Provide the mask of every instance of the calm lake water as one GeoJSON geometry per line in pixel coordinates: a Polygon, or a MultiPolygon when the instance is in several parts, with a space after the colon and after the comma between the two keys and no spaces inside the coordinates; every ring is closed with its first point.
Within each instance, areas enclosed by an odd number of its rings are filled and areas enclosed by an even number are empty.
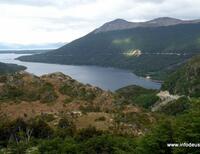
{"type": "Polygon", "coordinates": [[[41,63],[23,62],[14,59],[16,58],[27,54],[0,54],[0,62],[8,63],[12,63],[26,66],[27,70],[26,71],[34,74],[39,76],[42,75],[55,72],[61,72],[65,74],[70,76],[78,81],[86,84],[87,83],[92,85],[97,86],[105,90],[109,90],[113,91],[122,87],[129,85],[133,85],[133,84],[141,86],[147,88],[155,89],[159,89],[161,85],[160,84],[144,78],[136,76],[136,75],[130,72],[125,70],[112,68],[108,68],[93,66],[81,66],[69,65],[49,64],[41,63]]]}

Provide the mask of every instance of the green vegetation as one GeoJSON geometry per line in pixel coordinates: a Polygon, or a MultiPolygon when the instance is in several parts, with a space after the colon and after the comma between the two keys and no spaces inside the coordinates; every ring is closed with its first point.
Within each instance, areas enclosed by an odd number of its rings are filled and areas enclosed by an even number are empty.
{"type": "Polygon", "coordinates": [[[175,94],[184,95],[194,97],[200,97],[200,60],[200,56],[197,56],[193,58],[186,64],[171,75],[168,78],[164,83],[162,86],[163,91],[164,90],[168,90],[170,93],[175,94]]]}
{"type": "Polygon", "coordinates": [[[44,83],[43,84],[40,88],[39,90],[40,96],[40,98],[38,99],[42,100],[40,101],[46,103],[55,101],[57,98],[57,96],[55,92],[52,84],[46,82],[44,83]]]}
{"type": "Polygon", "coordinates": [[[190,100],[186,97],[182,97],[177,100],[173,101],[172,101],[167,104],[160,109],[159,112],[164,113],[168,115],[172,115],[174,116],[184,113],[184,111],[186,111],[190,108],[191,104],[190,106],[191,103],[190,100]]]}
{"type": "Polygon", "coordinates": [[[182,24],[180,25],[169,26],[161,27],[147,27],[113,31],[98,33],[91,33],[64,46],[56,50],[41,54],[20,57],[19,59],[25,61],[41,62],[52,63],[69,64],[76,65],[96,65],[108,67],[114,67],[132,70],[136,74],[144,76],[149,75],[156,79],[164,79],[168,74],[168,73],[173,71],[179,66],[194,55],[198,54],[200,50],[200,46],[199,42],[200,34],[199,24],[182,24]],[[127,57],[122,53],[138,49],[142,51],[142,55],[138,57],[131,56],[127,57]]]}
{"type": "Polygon", "coordinates": [[[100,107],[98,106],[89,105],[85,106],[80,106],[80,110],[85,113],[90,112],[100,112],[100,107]]]}
{"type": "Polygon", "coordinates": [[[138,112],[140,113],[135,112],[131,112],[129,113],[118,113],[115,117],[115,121],[118,123],[123,123],[123,124],[131,126],[133,130],[131,131],[137,130],[137,129],[141,131],[141,132],[145,132],[145,130],[147,131],[152,126],[152,122],[150,118],[150,115],[146,114],[148,113],[142,112],[138,112]]]}
{"type": "Polygon", "coordinates": [[[65,99],[64,102],[66,104],[71,103],[73,100],[73,98],[69,97],[65,99]]]}
{"type": "Polygon", "coordinates": [[[14,64],[10,64],[0,63],[0,75],[5,74],[13,73],[21,70],[25,70],[26,68],[26,67],[14,64]]]}
{"type": "Polygon", "coordinates": [[[26,152],[31,149],[35,149],[34,151],[38,153],[43,153],[41,154],[50,153],[54,154],[57,153],[91,153],[89,152],[98,153],[117,153],[122,152],[124,153],[133,151],[133,146],[134,144],[133,139],[126,138],[124,137],[116,136],[98,131],[92,127],[78,131],[73,136],[73,133],[66,133],[66,129],[71,129],[75,130],[71,123],[65,119],[61,119],[56,129],[51,129],[46,122],[39,119],[33,119],[27,122],[26,122],[21,119],[18,119],[12,122],[1,123],[0,128],[1,132],[0,137],[0,148],[4,148],[3,151],[8,151],[14,154],[18,153],[21,154],[26,152]],[[57,137],[62,132],[64,136],[57,137]]]}
{"type": "MultiPolygon", "coordinates": [[[[72,81],[64,83],[60,88],[59,91],[61,94],[70,96],[70,97],[79,99],[87,101],[91,101],[100,93],[102,92],[100,91],[94,91],[91,89],[90,88],[88,89],[81,84],[80,83],[76,86],[73,85],[73,81],[74,83],[73,79],[72,81]]],[[[66,102],[68,102],[72,99],[67,99],[66,102]]]]}
{"type": "Polygon", "coordinates": [[[105,121],[106,119],[107,118],[103,116],[101,117],[100,117],[94,120],[97,121],[105,121]]]}
{"type": "Polygon", "coordinates": [[[123,137],[108,135],[101,135],[99,136],[90,138],[85,140],[81,142],[77,142],[76,140],[72,139],[65,139],[64,141],[60,139],[56,139],[48,141],[43,142],[39,147],[39,150],[40,152],[45,154],[46,153],[51,154],[60,153],[64,154],[65,153],[74,153],[76,154],[81,153],[85,154],[92,153],[133,153],[134,151],[133,146],[134,148],[134,143],[132,139],[128,139],[123,137]]]}
{"type": "Polygon", "coordinates": [[[63,154],[68,153],[74,153],[76,154],[81,153],[85,154],[90,153],[124,153],[151,154],[161,154],[159,153],[167,154],[188,153],[195,154],[200,152],[198,148],[186,148],[182,147],[176,148],[171,148],[167,147],[167,143],[198,143],[200,138],[199,134],[200,120],[200,101],[197,99],[191,99],[191,108],[182,114],[178,115],[174,118],[169,117],[161,118],[155,126],[151,128],[151,130],[144,135],[140,137],[131,137],[121,135],[113,134],[106,132],[99,131],[92,127],[85,129],[81,130],[77,130],[71,122],[65,119],[61,119],[58,125],[53,129],[42,119],[33,119],[26,122],[21,119],[18,119],[13,122],[6,121],[6,122],[1,121],[0,126],[0,145],[1,151],[8,151],[12,153],[25,153],[28,151],[32,151],[32,153],[39,153],[43,154],[48,153],[59,153],[63,154]]]}
{"type": "Polygon", "coordinates": [[[42,81],[38,78],[34,76],[33,75],[30,79],[26,79],[26,75],[20,74],[13,74],[15,75],[1,76],[1,81],[3,85],[1,89],[0,97],[0,101],[11,101],[15,100],[16,102],[23,101],[35,101],[39,100],[42,102],[46,103],[55,101],[57,98],[57,96],[52,85],[50,83],[42,81]]]}
{"type": "Polygon", "coordinates": [[[139,152],[144,154],[148,154],[163,153],[167,154],[174,153],[172,154],[184,153],[182,154],[188,153],[195,154],[200,152],[199,148],[190,147],[183,147],[171,148],[167,147],[167,143],[198,143],[199,141],[200,133],[198,128],[200,123],[200,117],[199,119],[200,113],[200,100],[192,100],[191,103],[192,107],[185,112],[181,115],[177,116],[176,119],[172,118],[168,118],[168,120],[164,120],[160,122],[155,127],[150,133],[146,135],[140,140],[138,148],[139,152]]]}
{"type": "Polygon", "coordinates": [[[159,97],[157,96],[156,95],[158,91],[157,90],[147,89],[134,85],[130,86],[128,86],[120,89],[116,91],[117,94],[124,97],[127,102],[139,105],[140,106],[145,108],[149,108],[151,106],[159,100],[159,97]]]}

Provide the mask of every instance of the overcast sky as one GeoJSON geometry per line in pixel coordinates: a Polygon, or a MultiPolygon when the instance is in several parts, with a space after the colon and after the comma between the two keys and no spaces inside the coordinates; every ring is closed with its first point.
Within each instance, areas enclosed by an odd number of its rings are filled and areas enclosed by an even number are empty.
{"type": "Polygon", "coordinates": [[[200,18],[200,0],[0,0],[0,43],[8,43],[31,44],[37,44],[61,42],[69,42],[86,34],[105,23],[106,22],[113,20],[117,18],[122,18],[131,21],[142,21],[149,20],[154,18],[166,16],[183,19],[196,19],[200,18]]]}

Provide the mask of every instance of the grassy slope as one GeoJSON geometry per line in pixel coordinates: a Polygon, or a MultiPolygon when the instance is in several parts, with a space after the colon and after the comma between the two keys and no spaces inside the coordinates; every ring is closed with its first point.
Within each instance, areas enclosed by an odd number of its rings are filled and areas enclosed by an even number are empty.
{"type": "Polygon", "coordinates": [[[95,126],[97,129],[109,131],[118,131],[122,133],[126,133],[121,131],[120,131],[128,121],[130,125],[135,125],[134,123],[137,121],[138,128],[136,132],[132,127],[124,128],[124,131],[128,129],[132,131],[127,132],[138,136],[138,132],[139,129],[142,132],[150,126],[154,122],[151,118],[155,119],[150,114],[143,110],[133,104],[128,107],[126,103],[118,104],[122,101],[125,102],[126,100],[120,97],[116,97],[114,93],[107,92],[95,87],[89,85],[85,85],[76,81],[71,78],[60,73],[45,75],[41,77],[37,77],[26,73],[18,73],[14,75],[0,76],[0,119],[8,119],[13,120],[19,118],[26,119],[30,119],[34,118],[38,116],[45,117],[53,117],[50,123],[49,123],[51,127],[58,122],[61,117],[66,117],[73,121],[78,129],[86,128],[90,126],[95,126]],[[121,117],[122,115],[124,116],[132,114],[132,117],[127,120],[121,117]],[[81,113],[81,116],[73,115],[72,111],[76,112],[77,111],[81,113]],[[103,118],[105,120],[97,120],[103,118]],[[143,117],[141,119],[140,113],[143,117]],[[118,127],[120,121],[122,122],[118,127]]]}

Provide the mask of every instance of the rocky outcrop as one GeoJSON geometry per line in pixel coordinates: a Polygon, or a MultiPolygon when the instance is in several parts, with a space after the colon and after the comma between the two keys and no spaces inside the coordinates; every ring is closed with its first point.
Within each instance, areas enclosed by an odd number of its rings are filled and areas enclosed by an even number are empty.
{"type": "Polygon", "coordinates": [[[167,91],[161,91],[156,95],[161,99],[151,107],[151,111],[153,112],[157,111],[161,108],[166,105],[170,102],[176,100],[178,100],[181,96],[176,95],[172,95],[167,91]]]}

